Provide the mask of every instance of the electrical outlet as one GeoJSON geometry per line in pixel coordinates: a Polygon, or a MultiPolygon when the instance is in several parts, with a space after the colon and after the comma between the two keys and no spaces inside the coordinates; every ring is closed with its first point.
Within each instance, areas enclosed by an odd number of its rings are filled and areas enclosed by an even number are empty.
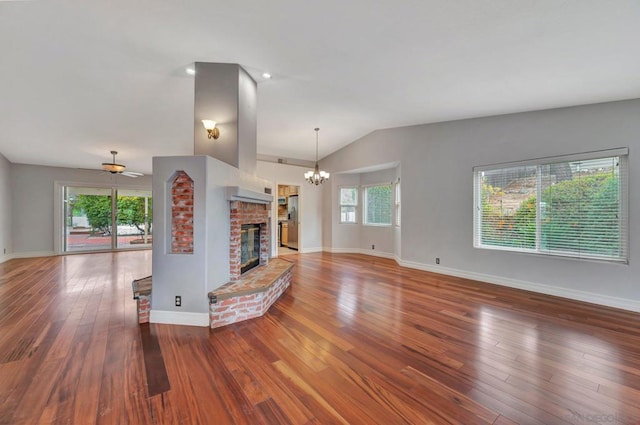
{"type": "Polygon", "coordinates": [[[436,259],[436,264],[440,264],[440,259],[438,256],[436,259]]]}
{"type": "Polygon", "coordinates": [[[177,295],[176,297],[175,295],[175,306],[176,306],[180,307],[181,305],[181,296],[177,295]]]}
{"type": "Polygon", "coordinates": [[[372,251],[373,250],[375,250],[375,246],[373,243],[371,246],[372,251]]]}
{"type": "Polygon", "coordinates": [[[2,253],[6,254],[6,248],[4,248],[4,252],[2,253]]]}

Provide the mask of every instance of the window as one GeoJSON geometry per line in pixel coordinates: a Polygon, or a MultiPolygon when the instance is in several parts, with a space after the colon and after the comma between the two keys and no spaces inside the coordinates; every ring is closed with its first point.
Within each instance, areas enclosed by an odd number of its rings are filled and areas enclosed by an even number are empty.
{"type": "Polygon", "coordinates": [[[357,187],[342,187],[339,189],[340,199],[340,223],[356,223],[356,211],[357,207],[358,191],[357,187]]]}
{"type": "Polygon", "coordinates": [[[398,179],[396,183],[395,190],[395,224],[399,227],[401,223],[401,211],[400,202],[401,198],[400,179],[398,179]]]}
{"type": "Polygon", "coordinates": [[[369,225],[392,225],[392,185],[390,184],[385,185],[367,186],[364,190],[364,198],[363,202],[364,206],[364,224],[369,225]]]}
{"type": "Polygon", "coordinates": [[[627,262],[627,149],[617,149],[611,151],[583,154],[492,166],[474,168],[475,203],[474,246],[481,248],[501,249],[544,254],[627,262]]]}

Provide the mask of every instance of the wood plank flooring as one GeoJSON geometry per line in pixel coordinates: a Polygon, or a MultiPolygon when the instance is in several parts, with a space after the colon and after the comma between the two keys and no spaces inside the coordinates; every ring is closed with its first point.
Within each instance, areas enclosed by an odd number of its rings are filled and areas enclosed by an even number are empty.
{"type": "Polygon", "coordinates": [[[0,424],[496,424],[640,424],[640,315],[461,279],[401,268],[389,260],[358,255],[321,253],[286,256],[295,263],[293,285],[264,317],[211,331],[207,328],[161,325],[138,325],[129,282],[152,273],[150,251],[12,260],[0,265],[0,424]]]}

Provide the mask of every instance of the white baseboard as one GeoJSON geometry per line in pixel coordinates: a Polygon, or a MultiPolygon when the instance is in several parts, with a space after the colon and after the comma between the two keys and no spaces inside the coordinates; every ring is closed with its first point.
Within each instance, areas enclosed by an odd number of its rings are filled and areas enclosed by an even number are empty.
{"type": "Polygon", "coordinates": [[[150,322],[153,323],[179,325],[207,327],[209,326],[209,313],[204,313],[182,312],[169,311],[151,310],[150,315],[150,322]]]}
{"type": "Polygon", "coordinates": [[[393,253],[389,253],[380,251],[365,249],[360,249],[359,253],[366,255],[390,259],[394,259],[395,257],[393,253]]]}
{"type": "Polygon", "coordinates": [[[380,251],[358,248],[328,248],[324,247],[323,251],[334,253],[341,253],[360,254],[374,256],[384,258],[392,259],[396,258],[394,254],[380,251]]]}
{"type": "Polygon", "coordinates": [[[311,248],[301,248],[299,251],[299,253],[311,253],[322,252],[324,248],[320,247],[313,247],[311,248]]]}
{"type": "Polygon", "coordinates": [[[56,256],[55,252],[51,251],[31,251],[27,252],[16,252],[2,256],[0,256],[0,263],[13,259],[24,258],[30,258],[43,257],[56,256]]]}
{"type": "Polygon", "coordinates": [[[341,248],[323,247],[323,251],[333,253],[360,253],[360,250],[357,248],[341,248]]]}
{"type": "Polygon", "coordinates": [[[526,281],[479,273],[465,271],[449,268],[402,260],[396,257],[396,262],[401,266],[425,271],[453,276],[519,289],[581,301],[636,312],[640,312],[640,301],[632,300],[589,292],[526,281]]]}

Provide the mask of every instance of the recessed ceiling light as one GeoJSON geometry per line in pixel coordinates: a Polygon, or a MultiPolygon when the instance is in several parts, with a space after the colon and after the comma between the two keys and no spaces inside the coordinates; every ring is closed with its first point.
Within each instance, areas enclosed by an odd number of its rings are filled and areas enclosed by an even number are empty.
{"type": "Polygon", "coordinates": [[[185,72],[190,75],[195,75],[196,72],[194,68],[187,68],[186,67],[185,72]]]}
{"type": "Polygon", "coordinates": [[[272,75],[270,73],[264,72],[262,75],[263,78],[267,79],[271,79],[272,77],[272,75]]]}

